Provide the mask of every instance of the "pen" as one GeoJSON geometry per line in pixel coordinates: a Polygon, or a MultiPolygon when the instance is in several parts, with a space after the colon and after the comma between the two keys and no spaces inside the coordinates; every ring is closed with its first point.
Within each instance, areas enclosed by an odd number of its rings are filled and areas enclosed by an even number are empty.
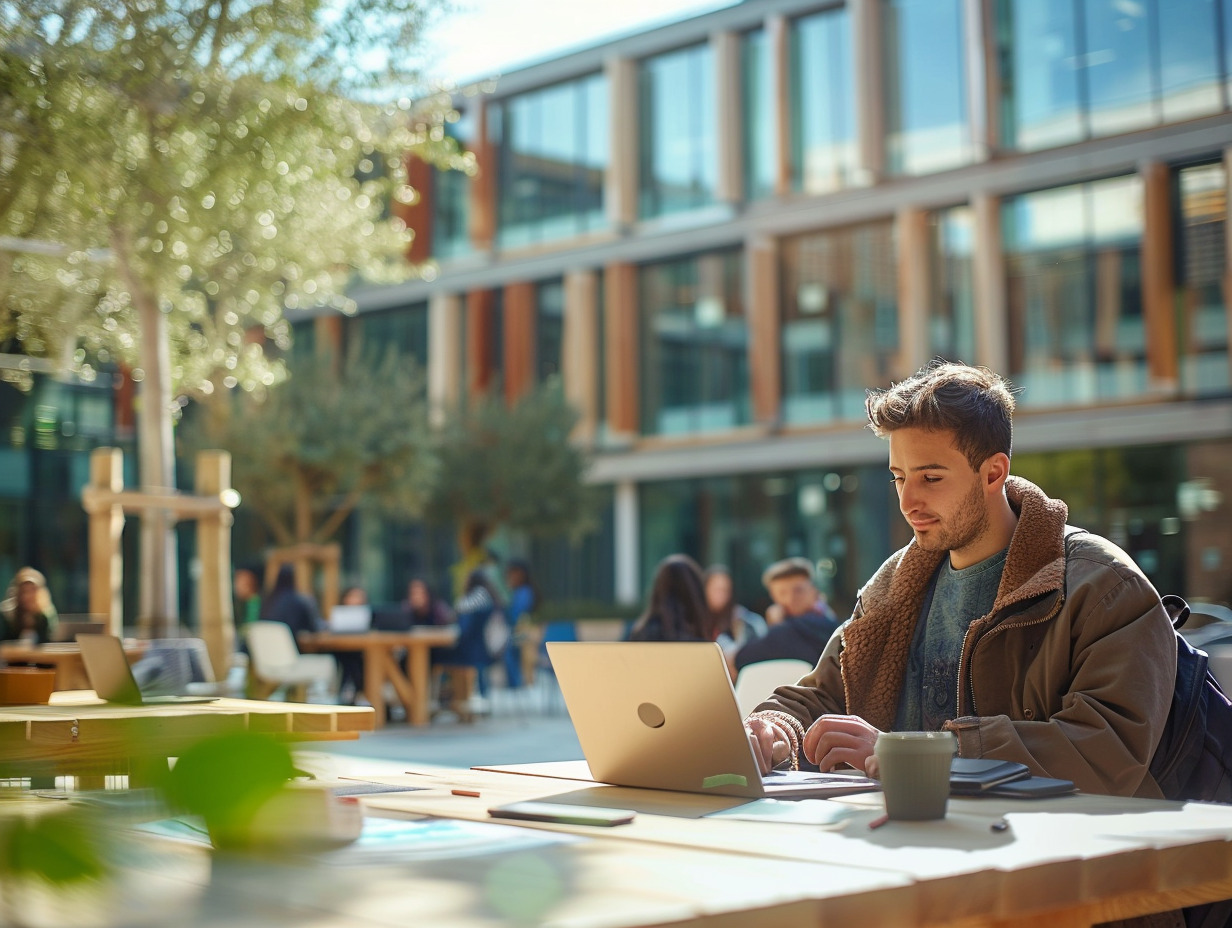
{"type": "Polygon", "coordinates": [[[456,788],[451,790],[451,794],[457,796],[480,798],[481,795],[479,791],[475,790],[461,789],[456,788]]]}
{"type": "Polygon", "coordinates": [[[889,819],[889,814],[884,814],[879,817],[870,821],[867,826],[870,830],[878,828],[887,823],[889,819]]]}

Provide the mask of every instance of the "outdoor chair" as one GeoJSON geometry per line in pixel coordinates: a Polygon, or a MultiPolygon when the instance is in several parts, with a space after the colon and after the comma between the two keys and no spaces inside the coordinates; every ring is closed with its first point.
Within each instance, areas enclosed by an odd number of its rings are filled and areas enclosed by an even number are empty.
{"type": "Polygon", "coordinates": [[[747,665],[739,671],[735,684],[735,694],[741,717],[745,718],[779,686],[796,683],[813,668],[807,661],[794,659],[779,659],[754,663],[747,665]]]}
{"type": "Polygon", "coordinates": [[[257,621],[244,627],[250,657],[249,668],[248,694],[250,698],[267,699],[279,690],[284,688],[287,701],[307,702],[307,691],[310,685],[317,684],[331,691],[336,669],[334,657],[324,654],[299,654],[291,629],[283,622],[257,621]]]}

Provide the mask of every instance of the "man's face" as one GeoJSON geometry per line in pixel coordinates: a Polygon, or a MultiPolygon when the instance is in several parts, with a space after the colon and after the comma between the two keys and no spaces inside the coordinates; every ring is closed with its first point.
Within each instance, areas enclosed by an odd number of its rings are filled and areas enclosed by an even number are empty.
{"type": "Polygon", "coordinates": [[[788,576],[769,581],[768,590],[773,601],[783,609],[787,616],[792,617],[804,614],[815,607],[818,597],[818,592],[812,581],[803,576],[788,576]]]}
{"type": "Polygon", "coordinates": [[[905,428],[889,433],[889,466],[899,498],[900,509],[913,531],[916,542],[923,550],[960,552],[977,546],[990,529],[989,500],[981,473],[973,471],[967,458],[955,447],[953,434],[946,431],[932,431],[916,428],[905,428]]]}
{"type": "Polygon", "coordinates": [[[235,572],[233,584],[236,597],[242,600],[250,598],[257,594],[257,585],[255,576],[252,571],[242,569],[235,572]]]}
{"type": "Polygon", "coordinates": [[[30,612],[37,610],[38,606],[38,599],[39,587],[34,582],[26,581],[19,585],[17,593],[17,597],[19,606],[23,611],[30,612]]]}

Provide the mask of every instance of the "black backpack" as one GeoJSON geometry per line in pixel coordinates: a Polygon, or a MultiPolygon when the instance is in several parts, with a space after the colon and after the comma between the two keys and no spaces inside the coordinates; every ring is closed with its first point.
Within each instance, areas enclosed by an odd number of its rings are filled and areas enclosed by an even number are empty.
{"type": "MultiPolygon", "coordinates": [[[[1150,765],[1150,773],[1167,799],[1232,802],[1232,703],[1208,669],[1208,654],[1190,645],[1183,636],[1176,633],[1177,668],[1172,702],[1165,728],[1150,765]]],[[[1180,596],[1167,595],[1161,598],[1176,630],[1184,624],[1190,613],[1189,607],[1180,596]]]]}

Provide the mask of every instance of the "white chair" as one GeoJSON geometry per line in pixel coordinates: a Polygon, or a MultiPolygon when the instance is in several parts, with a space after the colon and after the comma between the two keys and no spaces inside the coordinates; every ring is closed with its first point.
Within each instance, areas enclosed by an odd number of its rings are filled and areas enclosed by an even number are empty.
{"type": "Polygon", "coordinates": [[[336,662],[332,656],[325,654],[300,654],[289,627],[285,623],[269,621],[257,621],[244,626],[250,658],[249,667],[249,694],[252,698],[267,699],[280,689],[285,688],[287,701],[306,702],[307,688],[314,683],[330,689],[336,672],[336,662]]]}
{"type": "Polygon", "coordinates": [[[735,684],[735,693],[741,716],[745,718],[779,686],[787,684],[793,684],[814,668],[807,661],[795,659],[777,659],[748,664],[739,671],[735,684]]]}

